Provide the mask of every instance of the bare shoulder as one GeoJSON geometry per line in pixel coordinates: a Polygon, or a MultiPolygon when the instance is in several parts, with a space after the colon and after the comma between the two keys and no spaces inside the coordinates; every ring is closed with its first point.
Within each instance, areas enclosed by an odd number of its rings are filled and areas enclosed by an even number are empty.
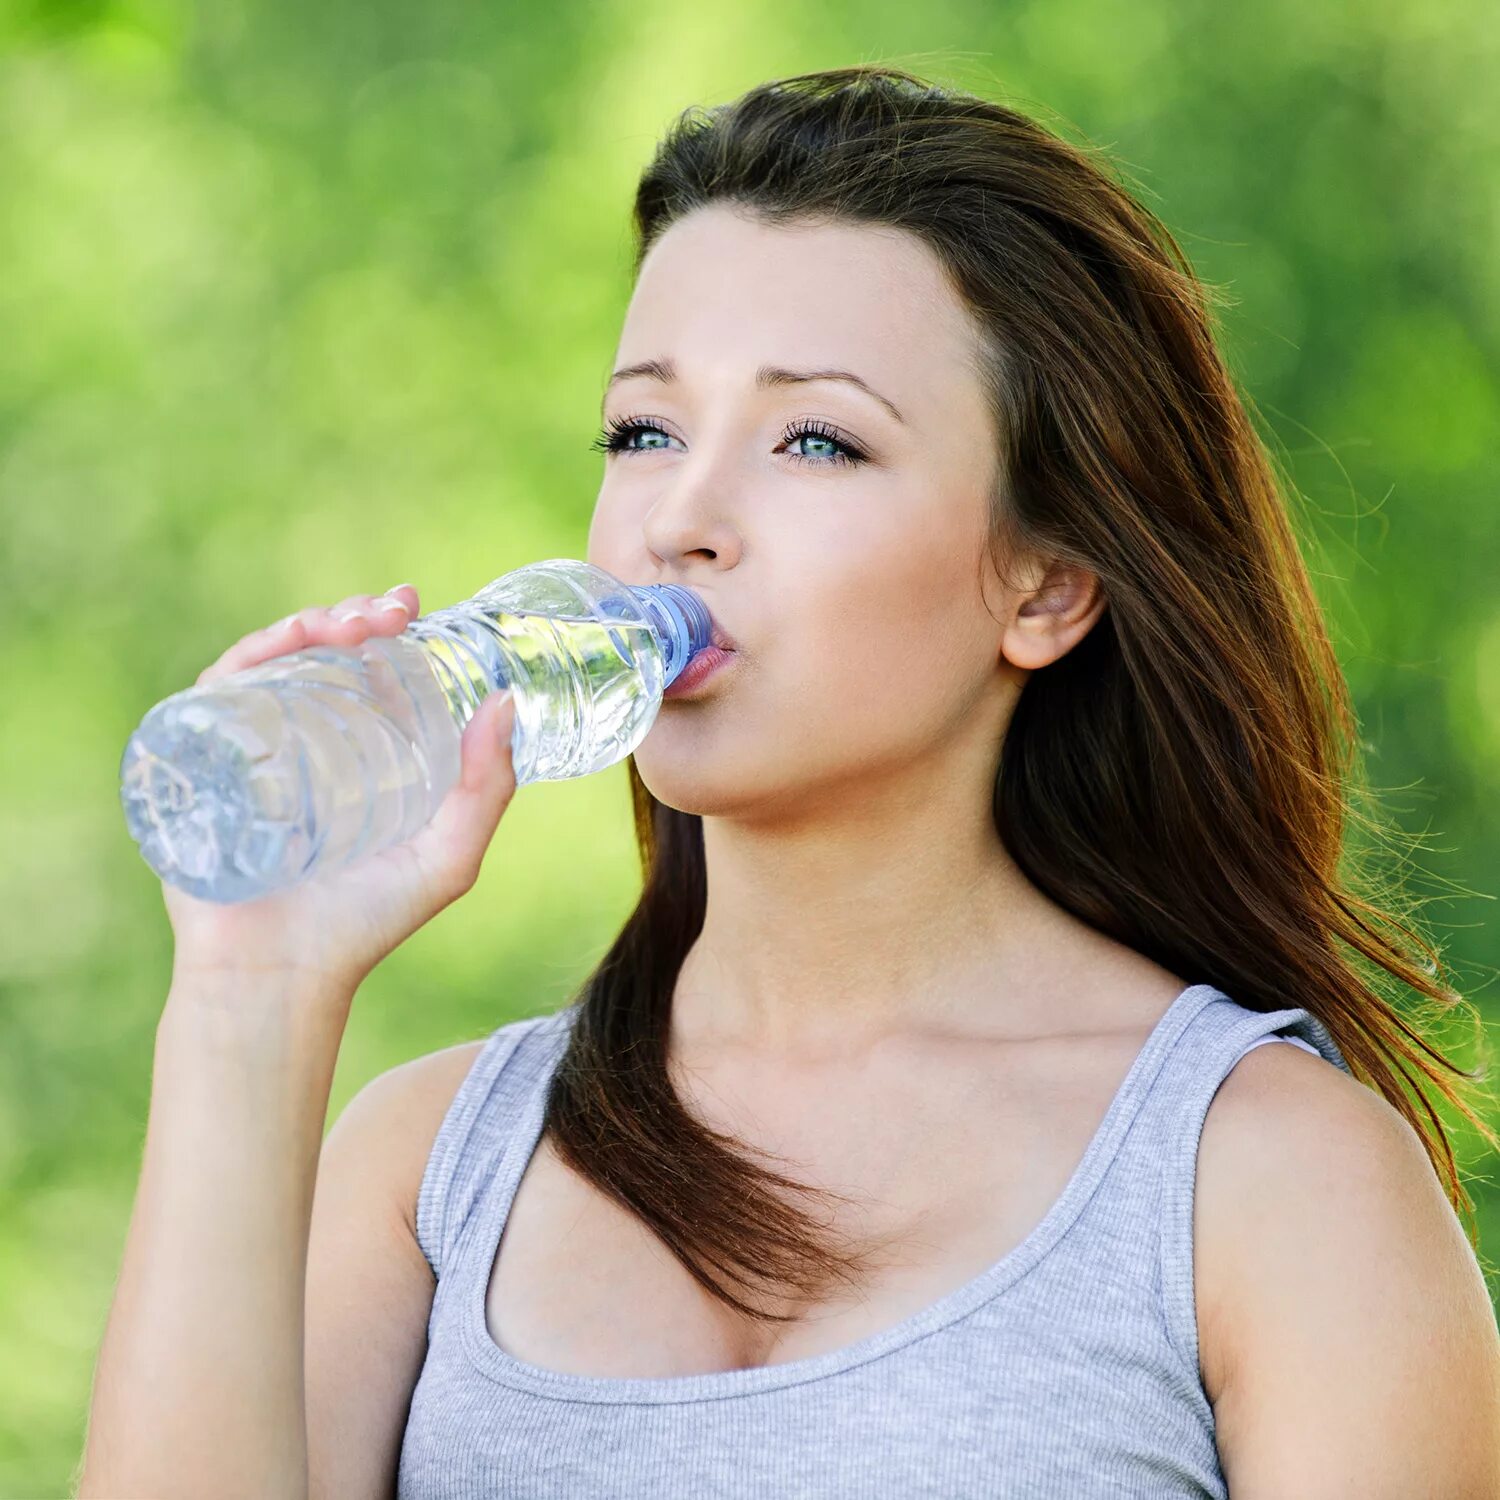
{"type": "Polygon", "coordinates": [[[1213,1404],[1221,1459],[1231,1491],[1238,1497],[1354,1491],[1368,1496],[1500,1494],[1500,1339],[1482,1270],[1415,1130],[1382,1095],[1302,1048],[1274,1045],[1252,1049],[1230,1070],[1208,1108],[1199,1145],[1194,1211],[1195,1277],[1204,1388],[1213,1404]]]}
{"type": "Polygon", "coordinates": [[[310,1500],[333,1496],[395,1494],[402,1431],[426,1352],[427,1325],[435,1289],[434,1274],[415,1236],[416,1200],[425,1165],[452,1098],[484,1042],[462,1043],[400,1063],[371,1079],[346,1104],[322,1144],[316,1180],[306,1263],[305,1368],[310,1500]]]}
{"type": "Polygon", "coordinates": [[[336,1132],[372,1164],[379,1164],[414,1238],[417,1193],[440,1126],[458,1090],[486,1043],[483,1038],[453,1045],[404,1061],[375,1076],[360,1088],[342,1110],[328,1138],[330,1145],[336,1132]]]}

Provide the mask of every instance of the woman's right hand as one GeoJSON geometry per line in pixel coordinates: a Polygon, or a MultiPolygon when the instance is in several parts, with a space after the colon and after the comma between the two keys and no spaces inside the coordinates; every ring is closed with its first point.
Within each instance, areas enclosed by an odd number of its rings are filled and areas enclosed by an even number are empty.
{"type": "MultiPolygon", "coordinates": [[[[390,951],[476,883],[484,853],[516,789],[510,744],[514,710],[510,692],[494,692],[484,699],[461,735],[461,775],[430,821],[408,840],[367,854],[346,867],[317,874],[292,886],[242,903],[206,902],[163,880],[163,898],[175,936],[173,980],[199,975],[274,973],[331,980],[351,993],[390,951]]],[[[196,678],[200,687],[282,655],[317,646],[354,648],[371,636],[397,636],[420,611],[416,588],[404,584],[382,596],[355,595],[330,608],[311,606],[237,641],[196,678]]]]}

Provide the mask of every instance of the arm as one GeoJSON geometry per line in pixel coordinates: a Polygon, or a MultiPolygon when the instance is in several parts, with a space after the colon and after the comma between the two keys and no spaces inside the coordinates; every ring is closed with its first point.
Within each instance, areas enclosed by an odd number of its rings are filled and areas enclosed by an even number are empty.
{"type": "MultiPolygon", "coordinates": [[[[310,1221],[332,1075],[352,999],[363,978],[408,936],[469,890],[516,786],[511,754],[514,702],[506,692],[489,694],[471,716],[460,737],[460,772],[431,818],[411,838],[302,885],[231,905],[203,901],[165,881],[161,892],[174,931],[173,981],[157,1032],[146,1148],[124,1259],[95,1374],[79,1497],[265,1497],[306,1500],[310,1488],[304,1362],[310,1221]]],[[[377,606],[373,595],[351,596],[338,611],[307,608],[276,627],[246,635],[199,675],[199,686],[310,645],[354,649],[375,633],[398,634],[417,607],[416,590],[404,584],[399,609],[377,606]]]]}
{"type": "Polygon", "coordinates": [[[312,1215],[307,1282],[306,1368],[311,1500],[372,1500],[395,1496],[401,1447],[413,1392],[425,1358],[435,1279],[416,1238],[415,1211],[422,1175],[444,1115],[485,1042],[463,1043],[405,1062],[372,1079],[351,1098],[324,1142],[312,1215]]]}
{"type": "Polygon", "coordinates": [[[157,1029],[149,1116],[142,1169],[119,1277],[95,1372],[79,1498],[276,1497],[301,1500],[309,1494],[303,1369],[305,1272],[314,1184],[334,1066],[352,995],[307,979],[195,977],[175,980],[157,1029]]]}
{"type": "Polygon", "coordinates": [[[1215,1334],[1215,1416],[1222,1465],[1233,1500],[1268,1500],[1293,1494],[1311,1500],[1471,1500],[1500,1495],[1500,1337],[1481,1269],[1415,1132],[1390,1104],[1366,1086],[1293,1048],[1267,1047],[1248,1055],[1232,1069],[1210,1107],[1200,1145],[1196,1218],[1200,1264],[1213,1268],[1201,1306],[1206,1335],[1215,1334]]]}

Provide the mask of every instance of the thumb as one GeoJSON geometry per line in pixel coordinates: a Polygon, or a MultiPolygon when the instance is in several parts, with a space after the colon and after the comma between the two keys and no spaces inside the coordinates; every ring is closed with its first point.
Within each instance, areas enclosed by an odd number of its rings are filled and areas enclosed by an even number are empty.
{"type": "Polygon", "coordinates": [[[506,690],[488,693],[465,726],[460,742],[461,764],[459,780],[450,790],[430,823],[415,835],[412,843],[432,854],[435,861],[458,869],[470,880],[476,877],[485,852],[516,789],[510,740],[514,719],[513,693],[506,690]]]}
{"type": "Polygon", "coordinates": [[[511,742],[515,711],[513,691],[493,691],[484,699],[466,727],[461,739],[461,784],[465,793],[473,797],[486,812],[492,810],[497,818],[515,790],[511,742]]]}

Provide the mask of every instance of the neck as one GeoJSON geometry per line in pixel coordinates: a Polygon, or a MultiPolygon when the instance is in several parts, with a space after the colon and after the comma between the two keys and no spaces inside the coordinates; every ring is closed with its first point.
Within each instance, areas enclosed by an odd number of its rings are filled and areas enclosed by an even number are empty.
{"type": "Polygon", "coordinates": [[[703,820],[708,889],[704,926],[682,966],[673,1000],[673,1039],[684,1048],[740,1051],[761,1056],[839,1057],[905,1032],[975,1029],[1023,1033],[1045,1028],[1049,978],[1090,930],[1041,894],[1008,857],[988,817],[974,817],[972,802],[935,822],[931,802],[908,795],[879,817],[868,798],[836,826],[823,816],[815,827],[754,828],[717,817],[703,820]]]}

